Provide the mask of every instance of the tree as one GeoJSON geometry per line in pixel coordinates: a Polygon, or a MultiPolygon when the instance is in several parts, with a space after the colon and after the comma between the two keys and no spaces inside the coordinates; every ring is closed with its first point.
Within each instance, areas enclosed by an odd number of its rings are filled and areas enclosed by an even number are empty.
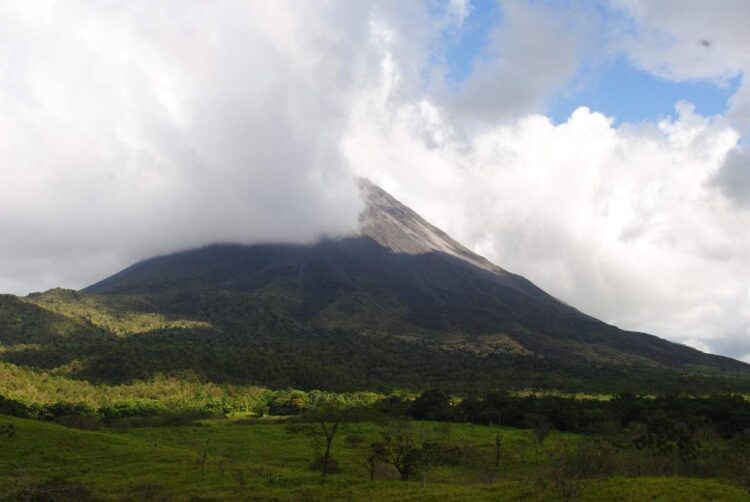
{"type": "Polygon", "coordinates": [[[495,435],[495,469],[499,469],[500,465],[501,453],[501,444],[502,442],[499,433],[495,435]]]}
{"type": "Polygon", "coordinates": [[[528,425],[531,429],[537,441],[538,446],[541,447],[544,441],[552,429],[552,426],[544,416],[537,414],[529,414],[526,419],[528,425]]]}
{"type": "Polygon", "coordinates": [[[376,468],[380,461],[378,454],[371,448],[366,449],[368,450],[363,451],[360,457],[361,461],[368,470],[369,476],[370,481],[374,481],[375,477],[376,468]]]}
{"type": "Polygon", "coordinates": [[[746,490],[750,493],[750,431],[746,431],[736,435],[729,443],[729,449],[733,475],[737,482],[746,490]]]}
{"type": "Polygon", "coordinates": [[[288,431],[306,434],[316,439],[323,439],[323,452],[320,463],[321,475],[325,477],[332,473],[333,460],[332,455],[333,442],[344,423],[364,420],[368,415],[367,410],[362,408],[346,407],[340,402],[333,400],[327,400],[319,402],[317,407],[309,409],[287,427],[288,431]]]}
{"type": "Polygon", "coordinates": [[[422,441],[411,424],[400,424],[383,433],[382,440],[371,445],[371,451],[376,461],[391,465],[397,470],[402,481],[407,481],[420,473],[422,476],[434,466],[448,462],[459,455],[459,450],[443,444],[437,441],[422,441]]]}
{"type": "Polygon", "coordinates": [[[562,442],[554,449],[549,452],[549,467],[548,476],[553,488],[564,502],[568,502],[574,500],[582,493],[583,489],[582,483],[583,471],[581,464],[581,459],[576,458],[576,453],[569,448],[567,442],[562,442]]]}
{"type": "Polygon", "coordinates": [[[374,456],[380,462],[394,466],[398,472],[402,481],[407,481],[416,471],[420,462],[420,449],[419,444],[415,436],[411,430],[405,426],[401,426],[383,433],[382,441],[376,442],[372,444],[371,449],[374,456]]]}
{"type": "Polygon", "coordinates": [[[435,389],[423,392],[412,404],[410,410],[411,417],[417,420],[427,420],[443,421],[451,419],[452,411],[450,401],[450,395],[442,390],[435,389]]]}
{"type": "Polygon", "coordinates": [[[339,426],[341,415],[330,415],[326,418],[320,418],[318,422],[325,437],[325,450],[323,458],[322,473],[324,477],[328,475],[331,456],[331,446],[334,438],[339,426]]]}
{"type": "Polygon", "coordinates": [[[636,448],[650,450],[654,456],[659,455],[665,455],[676,452],[682,460],[692,460],[696,458],[701,444],[694,436],[693,432],[683,423],[669,418],[663,410],[658,410],[646,419],[646,423],[633,422],[624,431],[636,448]]]}

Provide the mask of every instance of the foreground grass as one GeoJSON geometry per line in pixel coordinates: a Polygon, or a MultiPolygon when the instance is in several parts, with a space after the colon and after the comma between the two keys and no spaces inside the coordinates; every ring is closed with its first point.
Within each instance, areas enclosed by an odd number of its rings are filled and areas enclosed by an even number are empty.
{"type": "MultiPolygon", "coordinates": [[[[476,461],[472,467],[441,467],[430,472],[424,485],[419,482],[400,482],[393,470],[378,469],[376,482],[369,481],[361,447],[352,446],[346,436],[358,436],[366,441],[374,440],[382,429],[376,424],[348,425],[335,440],[334,455],[342,469],[341,473],[326,479],[309,469],[313,448],[309,437],[287,432],[281,423],[244,424],[228,420],[207,421],[195,426],[118,430],[81,431],[43,422],[0,416],[0,423],[13,423],[17,434],[13,437],[0,437],[0,497],[24,486],[55,478],[63,478],[89,487],[95,495],[106,500],[403,500],[560,500],[544,479],[540,452],[528,431],[506,428],[500,430],[503,447],[503,462],[499,476],[493,466],[495,427],[420,423],[425,435],[449,436],[452,442],[472,451],[476,461]]],[[[750,500],[743,490],[722,480],[687,478],[612,478],[585,481],[579,500],[658,501],[750,500]]],[[[550,437],[549,442],[577,440],[574,436],[558,434],[550,437]]]]}

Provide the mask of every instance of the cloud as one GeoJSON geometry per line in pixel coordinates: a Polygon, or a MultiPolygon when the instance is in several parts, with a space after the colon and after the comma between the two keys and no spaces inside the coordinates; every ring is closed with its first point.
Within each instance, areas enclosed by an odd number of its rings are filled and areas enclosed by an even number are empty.
{"type": "Polygon", "coordinates": [[[290,0],[210,3],[186,0],[106,2],[0,2],[0,291],[20,293],[57,286],[83,287],[138,259],[213,242],[310,241],[322,234],[344,234],[353,231],[361,205],[350,175],[367,175],[452,235],[505,268],[525,275],[553,294],[603,320],[738,357],[747,357],[750,293],[746,281],[750,264],[748,153],[737,142],[750,127],[750,84],[744,81],[730,101],[727,116],[703,117],[687,103],[678,103],[676,119],[615,126],[611,119],[583,106],[557,126],[544,113],[545,103],[580,78],[582,68],[624,51],[641,69],[671,80],[709,80],[719,85],[748,71],[748,2],[613,1],[614,10],[511,0],[501,2],[502,19],[462,82],[449,82],[441,45],[478,6],[464,0],[443,3],[333,0],[315,4],[290,0]]]}
{"type": "Polygon", "coordinates": [[[504,267],[528,277],[548,291],[588,313],[627,329],[649,332],[699,347],[739,357],[730,341],[746,336],[750,320],[750,290],[745,282],[750,248],[750,215],[733,212],[726,198],[710,185],[739,136],[721,117],[702,117],[687,103],[678,104],[676,119],[654,123],[614,125],[610,118],[584,108],[578,108],[566,122],[556,126],[544,115],[534,114],[499,123],[469,136],[455,133],[455,125],[437,103],[425,100],[407,105],[395,105],[373,98],[353,119],[345,140],[345,151],[351,164],[466,245],[504,267]]]}
{"type": "MultiPolygon", "coordinates": [[[[442,32],[459,28],[473,7],[468,2],[455,0],[446,4],[332,1],[317,5],[289,1],[207,3],[195,1],[101,3],[85,1],[5,2],[0,6],[0,166],[0,290],[20,293],[57,286],[80,287],[144,257],[215,242],[309,241],[323,234],[344,234],[354,230],[361,205],[340,151],[340,140],[364,90],[382,91],[390,102],[410,103],[436,93],[443,75],[430,66],[442,32]]],[[[545,78],[547,64],[554,63],[554,74],[570,72],[569,61],[557,62],[549,44],[531,44],[530,31],[560,30],[548,12],[536,21],[535,12],[517,2],[508,3],[507,33],[496,34],[500,60],[483,66],[459,101],[469,114],[476,114],[483,94],[496,112],[516,102],[529,107],[554,87],[562,77],[545,78]],[[530,92],[519,80],[528,78],[538,81],[530,92]],[[493,89],[493,80],[502,78],[505,88],[493,89]]]]}
{"type": "Polygon", "coordinates": [[[750,214],[736,210],[736,202],[746,197],[746,155],[738,147],[748,86],[743,84],[731,100],[728,116],[702,117],[687,102],[676,103],[676,119],[615,126],[610,118],[581,107],[563,124],[555,125],[539,112],[549,95],[569,85],[586,60],[595,63],[624,51],[640,68],[671,80],[709,80],[720,86],[746,70],[746,5],[720,4],[716,11],[702,15],[714,5],[697,4],[690,8],[657,2],[616,2],[621,11],[603,16],[591,11],[546,11],[543,4],[504,3],[505,25],[494,34],[514,50],[505,51],[495,38],[490,56],[478,61],[474,72],[454,94],[435,93],[414,101],[397,103],[378,93],[363,91],[343,142],[350,163],[470,247],[504,267],[527,276],[552,293],[587,312],[624,328],[649,332],[698,347],[736,357],[748,357],[745,341],[750,337],[750,290],[746,283],[750,252],[750,214]]]}
{"type": "Polygon", "coordinates": [[[706,346],[705,350],[711,350],[717,353],[731,355],[746,362],[750,362],[750,337],[747,336],[748,331],[750,331],[750,326],[746,325],[739,332],[724,336],[711,340],[710,345],[706,346]]]}
{"type": "Polygon", "coordinates": [[[728,117],[744,134],[750,132],[750,84],[745,77],[750,71],[750,53],[746,50],[750,42],[750,31],[746,30],[750,15],[750,3],[743,0],[721,0],[710,2],[698,0],[613,0],[612,4],[624,14],[630,29],[622,30],[623,36],[617,40],[617,45],[628,53],[633,61],[645,70],[668,79],[680,81],[709,80],[725,85],[728,79],[741,75],[743,79],[739,89],[730,102],[728,117]]]}
{"type": "Polygon", "coordinates": [[[339,138],[350,107],[351,95],[378,74],[381,55],[370,35],[374,17],[389,15],[386,9],[356,7],[349,1],[317,5],[295,2],[174,2],[146,2],[3,2],[0,6],[0,236],[0,290],[21,292],[61,285],[77,288],[144,257],[217,241],[308,241],[324,233],[336,234],[353,231],[361,203],[339,152],[339,138]]]}
{"type": "Polygon", "coordinates": [[[738,147],[729,151],[721,167],[712,181],[726,196],[741,205],[747,206],[750,205],[750,151],[745,147],[738,147]]]}
{"type": "Polygon", "coordinates": [[[572,12],[559,11],[518,1],[502,2],[502,22],[491,31],[489,45],[481,56],[475,59],[474,71],[457,89],[438,85],[436,98],[451,110],[453,118],[471,122],[512,118],[526,112],[542,110],[547,98],[574,77],[578,64],[578,45],[583,38],[581,30],[571,30],[572,12]]]}

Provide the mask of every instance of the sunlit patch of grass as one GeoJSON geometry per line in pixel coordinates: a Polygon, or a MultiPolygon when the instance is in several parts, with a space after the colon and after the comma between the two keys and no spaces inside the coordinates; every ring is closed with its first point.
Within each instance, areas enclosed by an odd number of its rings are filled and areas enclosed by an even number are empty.
{"type": "Polygon", "coordinates": [[[93,295],[58,288],[42,293],[34,294],[21,298],[21,300],[41,307],[74,320],[87,322],[119,336],[142,333],[163,329],[211,328],[210,324],[204,321],[185,319],[170,319],[161,314],[154,311],[140,299],[127,297],[117,298],[93,295]]]}

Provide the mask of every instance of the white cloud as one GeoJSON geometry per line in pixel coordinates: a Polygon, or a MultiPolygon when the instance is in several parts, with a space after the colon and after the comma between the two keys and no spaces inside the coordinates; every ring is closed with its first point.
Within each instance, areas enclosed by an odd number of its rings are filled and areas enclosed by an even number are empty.
{"type": "MultiPolygon", "coordinates": [[[[80,287],[146,256],[219,241],[307,241],[323,233],[346,233],[354,228],[360,204],[339,150],[340,137],[361,89],[381,89],[381,74],[388,80],[387,100],[406,103],[421,99],[429,82],[439,83],[441,74],[428,66],[442,31],[458,29],[472,8],[467,1],[453,1],[440,7],[426,3],[329,1],[315,4],[290,1],[209,3],[188,1],[106,3],[41,1],[0,3],[0,236],[0,290],[20,293],[56,286],[80,287]]],[[[524,29],[535,27],[531,14],[519,4],[511,4],[507,29],[524,36],[523,49],[530,48],[524,29]]],[[[505,59],[524,73],[512,34],[506,39],[505,59]]],[[[501,91],[505,103],[525,101],[525,87],[501,91]]],[[[530,59],[528,75],[541,79],[544,60],[530,59]]],[[[532,101],[545,92],[535,85],[532,101]]],[[[540,29],[552,24],[547,15],[540,29]]]]}
{"type": "Polygon", "coordinates": [[[340,132],[347,115],[352,91],[377,74],[380,56],[369,37],[372,9],[355,8],[351,2],[331,2],[315,5],[296,2],[175,2],[100,3],[94,2],[2,2],[0,10],[0,290],[20,293],[60,285],[80,287],[148,255],[219,241],[309,240],[322,233],[339,233],[354,229],[360,202],[338,150],[340,132]]]}
{"type": "MultiPolygon", "coordinates": [[[[612,0],[612,4],[621,10],[633,25],[631,31],[617,42],[627,52],[635,63],[650,72],[668,79],[680,81],[699,80],[712,80],[720,84],[737,75],[747,75],[750,71],[750,32],[747,28],[750,17],[750,2],[743,0],[718,0],[707,2],[700,0],[612,0]]],[[[744,77],[740,87],[731,101],[728,116],[735,126],[745,133],[750,133],[750,84],[744,77]]]]}
{"type": "Polygon", "coordinates": [[[707,347],[740,357],[747,346],[740,344],[750,326],[750,301],[746,282],[750,247],[750,213],[735,213],[712,183],[728,152],[735,146],[739,135],[720,117],[707,118],[695,114],[689,103],[678,104],[678,119],[651,124],[613,126],[610,118],[580,107],[566,123],[555,126],[543,115],[533,114],[465,136],[457,134],[439,106],[427,100],[405,106],[370,97],[354,117],[344,147],[351,164],[464,243],[504,267],[528,277],[547,290],[584,311],[625,328],[650,332],[699,347],[707,347]]]}
{"type": "Polygon", "coordinates": [[[570,29],[575,22],[574,12],[558,11],[514,0],[502,2],[502,22],[491,31],[489,43],[482,56],[475,59],[473,72],[457,89],[436,84],[437,98],[451,109],[454,119],[472,123],[478,121],[494,121],[515,117],[530,110],[541,111],[550,94],[566,84],[574,77],[578,64],[579,45],[587,35],[586,30],[570,29]]]}
{"type": "Polygon", "coordinates": [[[714,184],[729,198],[735,201],[738,205],[746,207],[750,206],[750,150],[746,147],[739,146],[729,152],[723,164],[717,173],[713,180],[714,184]]]}
{"type": "Polygon", "coordinates": [[[506,26],[495,34],[514,50],[504,52],[495,38],[496,56],[480,63],[456,96],[437,94],[407,103],[391,101],[381,93],[364,92],[345,138],[345,150],[351,163],[463,242],[507,269],[526,275],[557,296],[591,314],[628,329],[641,330],[740,358],[750,358],[750,289],[747,285],[750,250],[750,213],[735,206],[745,195],[746,155],[737,149],[749,85],[744,84],[732,99],[728,117],[701,117],[689,103],[677,103],[677,119],[614,127],[610,119],[581,107],[566,123],[556,126],[537,112],[552,89],[558,90],[571,80],[584,52],[591,62],[626,50],[635,63],[651,73],[673,80],[709,79],[719,85],[747,69],[747,4],[721,3],[717,6],[700,3],[687,7],[670,2],[618,2],[629,20],[583,11],[544,12],[544,8],[506,1],[506,26]],[[610,33],[603,36],[597,23],[606,23],[610,33]]]}
{"type": "Polygon", "coordinates": [[[745,203],[746,151],[737,148],[739,133],[750,129],[750,85],[744,82],[732,99],[727,117],[703,117],[681,102],[676,120],[615,127],[609,118],[583,107],[558,126],[542,114],[546,100],[571,83],[580,67],[624,49],[639,67],[671,80],[709,79],[720,84],[748,70],[748,2],[616,1],[620,16],[600,15],[599,10],[502,1],[502,20],[470,75],[458,85],[445,85],[440,42],[444,33],[461,29],[473,6],[464,0],[444,4],[388,1],[262,2],[135,1],[122,3],[59,2],[0,2],[0,291],[21,293],[54,286],[81,287],[145,256],[218,241],[305,241],[323,233],[343,233],[354,227],[360,202],[350,181],[351,170],[369,176],[463,242],[509,270],[523,274],[562,299],[607,321],[741,357],[750,357],[750,291],[746,285],[750,266],[750,211],[745,203]]]}

